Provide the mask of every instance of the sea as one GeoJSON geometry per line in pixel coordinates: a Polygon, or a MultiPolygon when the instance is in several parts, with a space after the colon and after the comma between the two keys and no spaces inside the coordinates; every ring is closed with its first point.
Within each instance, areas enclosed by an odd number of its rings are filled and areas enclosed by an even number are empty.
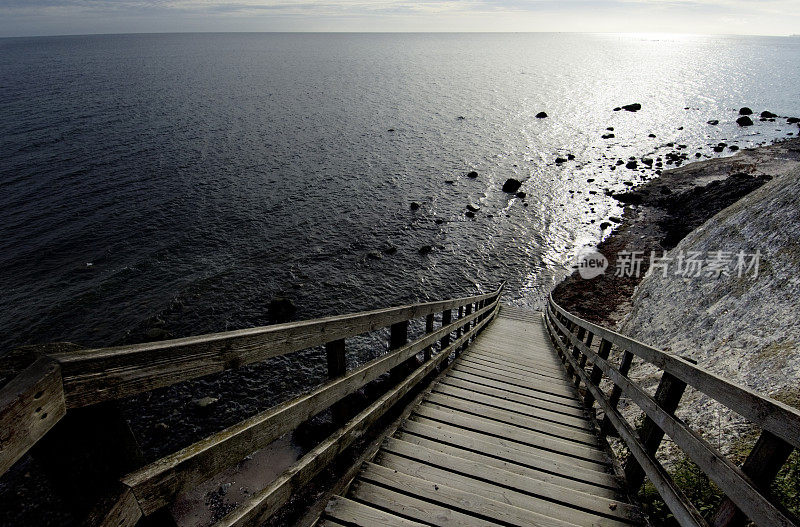
{"type": "Polygon", "coordinates": [[[734,122],[741,105],[786,116],[800,115],[800,38],[586,34],[265,34],[145,34],[0,39],[0,351],[23,344],[66,340],[93,346],[116,344],[139,338],[154,325],[177,337],[267,324],[266,306],[275,295],[292,299],[300,319],[489,291],[505,279],[507,302],[536,308],[565,271],[576,248],[596,242],[605,234],[598,225],[621,210],[603,191],[618,191],[655,175],[653,170],[609,169],[619,159],[662,156],[683,143],[689,153],[718,156],[710,147],[721,141],[745,148],[799,131],[781,119],[740,129],[734,122]],[[500,191],[507,177],[521,180],[525,200],[500,191]],[[640,102],[639,112],[613,111],[616,106],[640,102]],[[472,219],[464,215],[469,203],[481,207],[472,219]],[[576,159],[555,164],[570,153],[576,159]]]}
{"type": "MultiPolygon", "coordinates": [[[[785,118],[800,115],[800,38],[637,34],[325,34],[236,33],[230,34],[137,34],[0,39],[0,355],[22,345],[66,341],[89,347],[118,345],[270,324],[268,304],[278,296],[296,305],[295,320],[487,292],[506,280],[504,302],[537,310],[556,282],[568,274],[575,252],[606,237],[623,209],[608,193],[621,192],[659,175],[640,161],[669,155],[686,152],[690,160],[733,155],[730,146],[747,148],[795,135],[800,129],[785,118]],[[754,126],[740,127],[735,123],[741,106],[753,108],[754,126]],[[524,196],[501,191],[508,178],[519,179],[524,196]],[[613,109],[635,103],[642,104],[637,112],[613,109]],[[772,121],[757,118],[763,110],[780,116],[772,121]],[[625,168],[630,157],[639,160],[636,169],[625,168]]],[[[324,357],[311,351],[230,377],[220,376],[140,397],[130,404],[133,423],[152,457],[247,415],[324,378],[324,357]],[[183,417],[192,400],[206,395],[220,399],[212,426],[183,417]],[[171,423],[168,438],[156,432],[158,422],[171,423]]],[[[385,350],[385,340],[362,340],[348,358],[351,367],[385,350]]]]}

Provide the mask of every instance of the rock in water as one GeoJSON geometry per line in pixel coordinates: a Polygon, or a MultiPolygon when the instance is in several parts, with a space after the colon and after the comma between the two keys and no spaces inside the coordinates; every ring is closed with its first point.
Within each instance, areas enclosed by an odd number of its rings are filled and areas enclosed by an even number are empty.
{"type": "Polygon", "coordinates": [[[764,119],[776,118],[778,116],[777,115],[771,112],[767,111],[763,111],[762,113],[761,111],[760,117],[764,119]]]}
{"type": "Polygon", "coordinates": [[[420,204],[416,202],[411,202],[410,207],[411,210],[414,211],[418,210],[420,208],[420,204]]]}
{"type": "Polygon", "coordinates": [[[790,124],[800,123],[800,118],[794,117],[790,117],[787,119],[787,123],[790,124]]]}
{"type": "Polygon", "coordinates": [[[543,112],[540,112],[536,114],[536,118],[542,119],[548,117],[547,113],[543,112]]]}
{"type": "Polygon", "coordinates": [[[476,212],[480,210],[480,206],[471,203],[469,204],[468,204],[466,208],[470,211],[472,212],[476,212]]]}
{"type": "Polygon", "coordinates": [[[555,160],[556,165],[557,164],[560,164],[565,162],[568,160],[566,159],[561,157],[557,157],[555,160]]]}
{"type": "Polygon", "coordinates": [[[621,108],[627,111],[631,112],[635,112],[639,111],[642,107],[640,103],[632,103],[634,104],[630,104],[622,106],[621,108]]]}
{"type": "Polygon", "coordinates": [[[270,302],[268,308],[268,316],[273,320],[277,322],[284,322],[289,320],[295,313],[297,309],[296,306],[292,300],[288,298],[280,296],[275,296],[270,302]]]}
{"type": "Polygon", "coordinates": [[[711,120],[707,121],[707,124],[712,125],[718,125],[719,123],[719,121],[717,120],[711,120]]]}
{"type": "Polygon", "coordinates": [[[633,160],[634,161],[630,161],[624,166],[629,169],[635,169],[639,166],[638,165],[637,161],[633,160]]]}
{"type": "Polygon", "coordinates": [[[748,107],[742,107],[739,111],[739,115],[747,116],[748,115],[752,115],[753,113],[753,111],[748,107]]]}
{"type": "Polygon", "coordinates": [[[740,116],[736,121],[737,124],[742,127],[748,126],[752,126],[753,122],[750,117],[746,116],[740,116]]]}
{"type": "Polygon", "coordinates": [[[473,179],[478,177],[478,173],[475,171],[470,171],[467,175],[467,177],[472,178],[474,178],[473,179]]]}
{"type": "Polygon", "coordinates": [[[525,199],[527,196],[526,192],[520,191],[516,193],[516,196],[521,199],[525,199]]]}
{"type": "Polygon", "coordinates": [[[426,255],[430,253],[433,249],[434,248],[430,245],[425,245],[421,247],[420,247],[418,251],[418,253],[422,255],[426,255]]]}
{"type": "Polygon", "coordinates": [[[516,193],[520,188],[522,184],[519,180],[512,178],[507,179],[502,188],[502,192],[512,193],[516,193]]]}

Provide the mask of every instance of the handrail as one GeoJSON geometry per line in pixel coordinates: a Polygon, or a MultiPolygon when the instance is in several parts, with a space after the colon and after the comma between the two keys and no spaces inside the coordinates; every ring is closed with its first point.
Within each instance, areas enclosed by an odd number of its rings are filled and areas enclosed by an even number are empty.
{"type": "MultiPolygon", "coordinates": [[[[90,512],[91,525],[135,525],[139,519],[163,509],[175,496],[246,457],[320,412],[333,407],[335,420],[342,421],[336,410],[337,403],[380,376],[401,366],[422,351],[425,360],[412,374],[315,449],[320,458],[302,458],[283,484],[305,483],[319,471],[326,462],[352,442],[398,400],[450,356],[469,343],[496,316],[505,281],[494,292],[436,302],[430,302],[311,320],[138,345],[54,353],[40,358],[0,390],[0,425],[11,433],[0,433],[0,476],[73,408],[88,406],[324,344],[328,355],[329,381],[315,389],[253,416],[107,484],[114,494],[102,497],[101,504],[90,512]],[[346,371],[344,339],[390,326],[389,352],[351,371],[346,371]],[[408,344],[408,322],[422,316],[425,322],[425,335],[408,344]],[[442,326],[434,331],[434,315],[441,313],[442,326]],[[433,347],[438,341],[440,352],[434,356],[433,347]],[[451,316],[457,308],[458,318],[451,316]]],[[[261,502],[249,504],[260,515],[281,505],[289,487],[278,487],[261,502]]]]}
{"type": "Polygon", "coordinates": [[[741,523],[742,512],[759,526],[796,526],[795,519],[769,499],[767,487],[793,448],[800,444],[800,411],[756,393],[742,386],[724,379],[697,365],[587,321],[566,311],[550,296],[545,314],[545,321],[551,336],[570,372],[584,383],[591,397],[586,402],[597,401],[610,423],[630,449],[631,455],[626,463],[626,475],[633,490],[637,490],[644,476],[648,476],[681,525],[707,525],[705,520],[674,484],[654,456],[665,432],[717,485],[728,497],[712,520],[715,527],[741,523]],[[743,468],[737,467],[674,414],[687,384],[704,393],[763,429],[762,437],[748,458],[769,459],[768,467],[746,462],[743,468]],[[628,377],[631,356],[625,357],[619,368],[612,366],[608,359],[612,344],[628,355],[635,355],[664,371],[656,396],[651,396],[628,377]],[[647,418],[637,434],[615,407],[622,393],[642,409],[647,418]],[[599,388],[603,376],[612,381],[614,389],[610,397],[599,388]],[[602,338],[595,352],[590,345],[594,337],[602,338]],[[593,367],[590,373],[584,368],[588,365],[593,367]]]}
{"type": "Polygon", "coordinates": [[[502,284],[495,292],[443,301],[414,304],[357,313],[169,340],[151,343],[56,353],[50,356],[61,365],[67,407],[73,408],[124,397],[166,386],[324,344],[331,341],[354,336],[414,318],[436,313],[497,296],[502,289],[502,284]]]}

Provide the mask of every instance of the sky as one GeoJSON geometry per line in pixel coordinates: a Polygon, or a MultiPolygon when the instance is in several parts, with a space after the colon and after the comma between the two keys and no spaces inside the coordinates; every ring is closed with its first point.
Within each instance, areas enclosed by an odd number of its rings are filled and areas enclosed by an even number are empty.
{"type": "Polygon", "coordinates": [[[595,32],[783,35],[800,34],[800,0],[428,0],[161,0],[0,0],[0,37],[17,36],[109,33],[239,31],[361,31],[536,32],[595,32]]]}

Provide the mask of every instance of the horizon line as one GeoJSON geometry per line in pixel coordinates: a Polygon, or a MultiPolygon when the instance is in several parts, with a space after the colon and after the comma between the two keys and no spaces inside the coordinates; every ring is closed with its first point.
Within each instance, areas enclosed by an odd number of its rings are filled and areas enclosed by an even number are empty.
{"type": "Polygon", "coordinates": [[[700,33],[665,31],[533,31],[399,31],[345,31],[331,30],[329,31],[147,31],[125,32],[69,33],[36,34],[26,35],[0,35],[0,39],[62,37],[103,36],[152,35],[194,34],[355,34],[494,34],[559,34],[610,35],[673,35],[703,37],[762,37],[785,38],[799,38],[800,34],[766,34],[744,33],[700,33]]]}

